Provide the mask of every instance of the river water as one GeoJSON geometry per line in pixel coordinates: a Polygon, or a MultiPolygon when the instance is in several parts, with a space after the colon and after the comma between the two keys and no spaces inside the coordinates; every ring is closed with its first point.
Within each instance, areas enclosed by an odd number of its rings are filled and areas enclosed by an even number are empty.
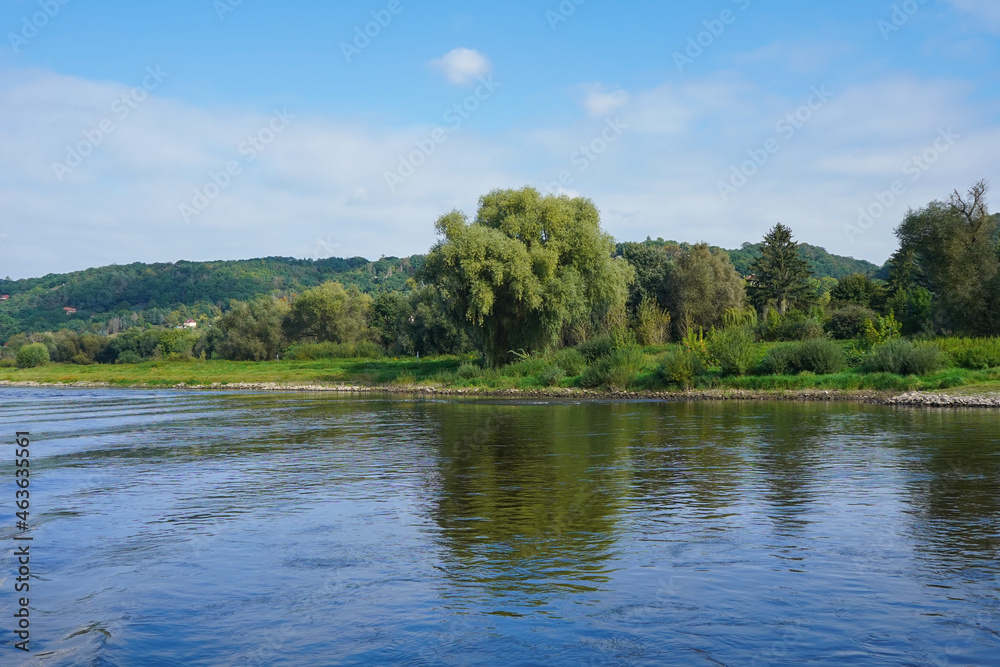
{"type": "Polygon", "coordinates": [[[319,394],[7,389],[0,392],[0,419],[12,442],[15,431],[31,431],[31,654],[14,650],[14,445],[0,460],[2,567],[1,664],[88,665],[802,665],[1000,665],[1000,412],[888,408],[850,404],[456,400],[319,394]]]}

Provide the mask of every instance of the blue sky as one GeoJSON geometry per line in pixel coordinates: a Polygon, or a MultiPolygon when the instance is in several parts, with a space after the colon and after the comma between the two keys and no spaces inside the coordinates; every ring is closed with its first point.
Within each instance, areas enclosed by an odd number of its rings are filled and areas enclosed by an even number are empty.
{"type": "Polygon", "coordinates": [[[433,220],[456,207],[473,214],[478,196],[496,187],[532,187],[593,198],[607,230],[621,240],[661,237],[733,247],[759,239],[776,221],[790,225],[800,240],[880,263],[895,249],[893,230],[908,210],[994,175],[1000,153],[1000,3],[990,0],[807,3],[773,0],[614,2],[591,0],[488,3],[407,1],[270,3],[259,0],[183,0],[167,3],[7,0],[0,8],[0,141],[3,145],[0,274],[23,277],[114,263],[245,258],[278,255],[300,257],[406,255],[425,251],[434,241],[433,220]]]}

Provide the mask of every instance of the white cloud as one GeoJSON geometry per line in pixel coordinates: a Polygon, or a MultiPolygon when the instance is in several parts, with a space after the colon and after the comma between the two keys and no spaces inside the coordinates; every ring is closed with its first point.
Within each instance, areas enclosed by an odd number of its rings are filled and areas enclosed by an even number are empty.
{"type": "Polygon", "coordinates": [[[604,118],[588,118],[479,135],[473,120],[455,132],[392,194],[383,176],[434,129],[427,126],[386,126],[302,113],[252,162],[239,154],[239,144],[268,124],[269,116],[192,106],[152,94],[60,184],[50,166],[110,112],[111,105],[128,87],[39,71],[6,70],[0,78],[0,196],[3,274],[22,277],[116,263],[333,254],[375,257],[425,252],[434,241],[433,220],[456,206],[472,214],[479,196],[496,187],[547,186],[593,198],[602,211],[605,228],[622,240],[653,236],[734,246],[759,238],[778,220],[791,225],[799,240],[882,262],[896,246],[892,230],[910,206],[920,206],[994,174],[1000,140],[989,102],[975,100],[973,88],[952,82],[895,77],[832,90],[833,98],[804,123],[736,194],[723,203],[716,184],[776,132],[776,122],[805,102],[810,92],[780,97],[734,76],[702,78],[627,92],[630,102],[616,110],[626,131],[605,147],[598,140],[607,128],[604,118]],[[842,230],[873,197],[901,176],[901,164],[932,146],[938,129],[951,126],[962,138],[923,174],[879,221],[852,245],[842,230]],[[185,225],[178,209],[234,159],[242,171],[204,211],[185,225]],[[598,146],[592,160],[577,159],[582,148],[598,146]],[[561,172],[568,172],[572,182],[558,183],[561,172]]]}
{"type": "Polygon", "coordinates": [[[613,114],[629,103],[630,99],[629,94],[620,89],[608,92],[601,84],[593,84],[586,87],[586,96],[583,105],[588,114],[595,117],[608,116],[613,114]]]}
{"type": "Polygon", "coordinates": [[[456,48],[443,56],[442,58],[431,61],[430,65],[443,73],[450,83],[461,86],[468,86],[473,84],[481,77],[488,75],[492,68],[488,59],[481,53],[473,49],[463,48],[456,48]]]}

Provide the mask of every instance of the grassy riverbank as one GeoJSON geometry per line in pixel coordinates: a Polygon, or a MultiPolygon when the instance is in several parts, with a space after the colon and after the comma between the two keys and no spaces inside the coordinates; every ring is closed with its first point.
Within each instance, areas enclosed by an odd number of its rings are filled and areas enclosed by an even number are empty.
{"type": "MultiPolygon", "coordinates": [[[[333,386],[402,387],[423,386],[443,389],[524,390],[594,387],[585,381],[587,366],[575,367],[576,374],[554,371],[552,363],[541,359],[531,359],[498,369],[481,369],[471,357],[446,356],[426,359],[324,359],[304,361],[284,360],[280,362],[184,361],[159,360],[135,364],[97,365],[51,364],[34,368],[0,368],[0,382],[34,382],[48,384],[100,383],[115,386],[215,386],[265,384],[333,386]]],[[[855,368],[824,376],[806,372],[793,375],[761,375],[723,376],[720,371],[710,369],[693,379],[692,389],[700,390],[785,391],[850,391],[873,390],[884,392],[929,391],[957,394],[976,394],[1000,392],[1000,368],[981,370],[947,368],[924,376],[904,376],[888,373],[865,373],[855,368]]],[[[616,383],[603,385],[606,389],[644,391],[683,391],[682,387],[665,380],[659,367],[665,348],[646,348],[630,373],[616,383]]]]}

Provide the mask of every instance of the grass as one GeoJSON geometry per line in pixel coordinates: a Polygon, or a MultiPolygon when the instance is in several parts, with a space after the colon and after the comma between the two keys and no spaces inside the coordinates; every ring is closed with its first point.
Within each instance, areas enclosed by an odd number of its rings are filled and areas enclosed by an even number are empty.
{"type": "MultiPolygon", "coordinates": [[[[596,386],[644,390],[682,389],[659,372],[665,355],[679,349],[677,345],[636,348],[628,359],[606,357],[587,364],[565,363],[565,350],[546,359],[534,358],[499,369],[483,368],[470,356],[448,356],[420,359],[404,358],[284,360],[277,362],[191,361],[152,361],[135,364],[93,365],[51,364],[34,368],[0,368],[0,381],[29,381],[58,384],[82,382],[100,382],[118,386],[229,385],[243,383],[270,383],[304,385],[351,385],[405,387],[414,385],[498,390],[596,386]],[[609,368],[594,368],[602,362],[609,368]]],[[[981,370],[951,367],[923,376],[904,376],[887,373],[866,373],[854,368],[825,376],[805,371],[799,374],[724,376],[718,366],[707,368],[692,380],[696,389],[785,390],[820,390],[945,391],[956,394],[1000,393],[1000,368],[981,370]]],[[[757,343],[760,358],[774,345],[757,343]]]]}

